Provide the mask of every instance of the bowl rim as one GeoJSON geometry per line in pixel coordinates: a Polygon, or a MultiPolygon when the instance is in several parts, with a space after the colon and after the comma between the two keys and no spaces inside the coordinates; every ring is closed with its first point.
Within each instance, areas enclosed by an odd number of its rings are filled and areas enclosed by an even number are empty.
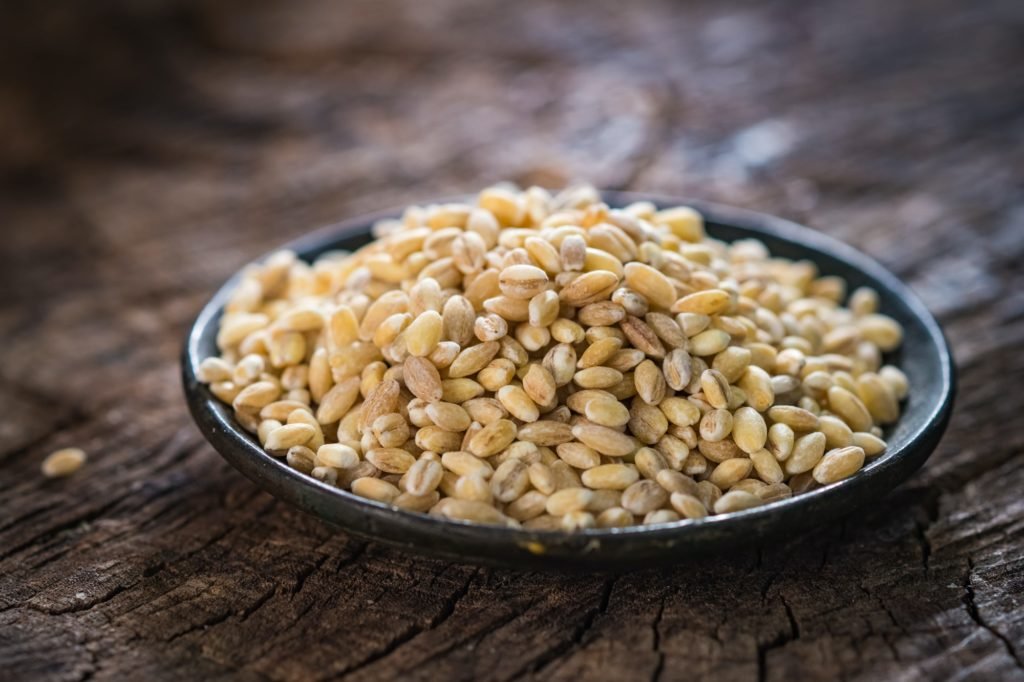
{"type": "MultiPolygon", "coordinates": [[[[719,223],[766,235],[808,249],[808,260],[824,254],[862,271],[867,278],[878,281],[902,300],[915,318],[922,324],[939,357],[941,392],[929,397],[930,409],[920,426],[897,447],[892,447],[847,479],[750,509],[658,524],[586,529],[574,531],[523,529],[455,520],[404,510],[331,486],[289,467],[283,458],[277,458],[264,451],[252,435],[242,429],[232,418],[230,406],[220,402],[196,377],[196,370],[201,359],[200,343],[204,330],[218,320],[224,305],[246,266],[240,268],[217,289],[188,328],[181,358],[183,384],[191,412],[205,438],[220,452],[219,442],[227,440],[253,457],[266,475],[268,469],[297,486],[332,496],[340,506],[345,504],[366,517],[368,522],[397,522],[414,532],[434,533],[458,529],[480,530],[519,547],[545,546],[571,539],[577,545],[632,537],[657,538],[673,544],[683,540],[687,529],[723,527],[776,514],[782,509],[812,508],[818,501],[844,491],[867,490],[874,480],[884,480],[902,461],[923,436],[932,433],[936,442],[949,420],[955,394],[956,374],[954,359],[943,330],[922,301],[906,284],[869,256],[842,241],[799,223],[764,213],[702,200],[648,193],[600,190],[603,201],[614,207],[637,201],[651,201],[660,207],[682,205],[697,209],[709,223],[719,223]]],[[[356,216],[320,227],[248,262],[261,263],[270,255],[285,249],[294,251],[300,258],[333,250],[338,242],[366,235],[377,220],[399,217],[403,209],[390,208],[356,216]]],[[[467,200],[466,194],[420,202],[415,206],[467,200]]],[[[262,489],[268,488],[250,472],[224,456],[262,489]]],[[[370,537],[358,529],[348,528],[353,533],[370,537]]],[[[395,542],[384,538],[371,538],[384,542],[395,542]]]]}

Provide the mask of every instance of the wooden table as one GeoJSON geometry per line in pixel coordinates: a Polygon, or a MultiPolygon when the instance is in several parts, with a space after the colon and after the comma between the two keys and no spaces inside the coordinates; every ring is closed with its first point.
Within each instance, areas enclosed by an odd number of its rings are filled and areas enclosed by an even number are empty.
{"type": "Polygon", "coordinates": [[[1012,0],[718,3],[418,2],[258,2],[79,2],[8,3],[0,20],[0,547],[0,678],[61,680],[270,679],[694,679],[737,680],[1024,679],[1024,349],[1023,95],[1020,6],[1012,0]],[[359,212],[480,187],[499,178],[554,186],[583,177],[599,185],[705,197],[804,220],[872,254],[915,287],[945,324],[962,372],[957,408],[949,433],[924,469],[880,504],[815,533],[733,555],[628,575],[566,575],[489,570],[422,559],[349,537],[265,495],[221,460],[194,429],[181,398],[177,360],[185,328],[215,287],[246,260],[313,227],[359,212]],[[44,480],[38,466],[48,451],[75,444],[90,452],[88,466],[68,480],[44,480]]]}

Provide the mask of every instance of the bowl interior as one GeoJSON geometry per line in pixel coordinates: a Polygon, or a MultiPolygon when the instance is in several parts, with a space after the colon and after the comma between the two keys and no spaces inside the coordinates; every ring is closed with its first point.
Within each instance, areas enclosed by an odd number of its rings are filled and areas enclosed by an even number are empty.
{"type": "MultiPolygon", "coordinates": [[[[644,198],[660,205],[691,204],[705,216],[708,235],[726,241],[753,238],[763,241],[774,256],[814,261],[822,274],[844,277],[850,289],[869,285],[879,292],[881,311],[899,321],[905,329],[904,344],[886,360],[899,366],[907,375],[912,389],[900,420],[885,434],[890,448],[849,479],[788,499],[746,511],[669,524],[565,533],[478,526],[398,510],[326,485],[300,473],[263,451],[254,437],[235,424],[230,407],[219,402],[194,376],[199,362],[216,352],[215,340],[220,314],[237,277],[228,281],[203,309],[188,335],[182,361],[184,386],[191,412],[204,435],[229,462],[269,492],[354,533],[415,551],[473,562],[521,566],[580,566],[588,568],[618,568],[645,565],[749,543],[752,538],[791,535],[839,516],[880,497],[918,468],[936,446],[951,412],[954,378],[952,359],[941,330],[920,301],[909,289],[869,257],[823,234],[778,218],[703,202],[606,192],[603,197],[613,206],[644,198]]],[[[369,242],[372,223],[397,212],[385,212],[338,223],[287,245],[306,261],[330,250],[351,250],[369,242]]]]}

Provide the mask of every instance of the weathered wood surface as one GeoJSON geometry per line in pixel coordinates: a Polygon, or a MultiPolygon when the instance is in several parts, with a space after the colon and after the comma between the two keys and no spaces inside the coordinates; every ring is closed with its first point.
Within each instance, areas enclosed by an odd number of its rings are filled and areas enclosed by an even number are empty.
{"type": "Polygon", "coordinates": [[[1023,14],[1014,0],[927,2],[716,3],[420,2],[169,2],[6,3],[0,17],[0,578],[0,678],[7,679],[542,679],[1024,679],[1024,389],[1024,216],[1020,171],[1024,166],[1023,14]],[[866,250],[914,285],[945,324],[963,377],[956,412],[947,436],[925,468],[883,502],[833,527],[756,551],[622,576],[523,574],[426,560],[355,540],[269,497],[227,466],[201,438],[186,413],[178,382],[177,355],[185,328],[210,292],[244,261],[310,228],[361,211],[479,187],[498,178],[558,185],[578,176],[602,185],[701,196],[803,219],[866,250]],[[92,458],[75,478],[46,482],[37,473],[43,455],[68,444],[83,446],[92,458]]]}

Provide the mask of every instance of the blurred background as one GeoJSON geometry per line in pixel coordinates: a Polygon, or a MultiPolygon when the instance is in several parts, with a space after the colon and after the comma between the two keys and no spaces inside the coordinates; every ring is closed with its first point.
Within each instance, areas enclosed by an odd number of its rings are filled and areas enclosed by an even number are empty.
{"type": "MultiPolygon", "coordinates": [[[[208,286],[271,245],[354,212],[481,187],[498,179],[556,187],[580,178],[602,186],[696,195],[804,218],[867,247],[890,232],[950,220],[973,224],[959,234],[966,239],[979,224],[1011,219],[1009,198],[1019,192],[1024,101],[1024,6],[1012,0],[866,0],[862,2],[614,2],[439,0],[260,0],[205,2],[194,0],[52,0],[45,2],[5,2],[0,13],[0,178],[5,230],[19,233],[5,248],[5,298],[70,273],[57,258],[48,266],[24,263],[69,230],[78,236],[62,253],[100,262],[114,250],[135,250],[147,269],[157,248],[178,273],[149,272],[138,285],[157,289],[171,280],[208,286]]],[[[956,244],[943,240],[921,243],[937,257],[955,257],[956,244]]]]}

